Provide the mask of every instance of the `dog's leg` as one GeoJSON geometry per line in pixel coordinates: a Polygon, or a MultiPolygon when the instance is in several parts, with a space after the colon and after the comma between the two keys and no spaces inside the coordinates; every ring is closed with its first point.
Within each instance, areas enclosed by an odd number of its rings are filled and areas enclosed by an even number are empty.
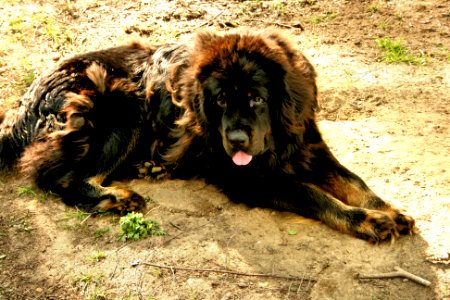
{"type": "Polygon", "coordinates": [[[377,210],[351,206],[346,204],[314,185],[300,182],[291,182],[288,178],[279,183],[279,189],[282,193],[276,197],[273,203],[274,207],[278,209],[290,211],[307,217],[320,220],[330,227],[342,232],[347,233],[370,242],[375,243],[394,240],[398,236],[397,225],[391,217],[387,213],[377,210]]]}
{"type": "MultiPolygon", "coordinates": [[[[103,186],[105,180],[126,162],[137,146],[141,133],[140,119],[141,115],[139,100],[133,95],[133,86],[125,80],[117,80],[110,83],[111,88],[105,92],[103,87],[101,94],[96,91],[84,91],[78,94],[72,93],[64,93],[64,104],[60,113],[66,121],[53,131],[43,129],[42,135],[29,146],[20,160],[25,173],[30,175],[41,189],[58,193],[64,202],[70,205],[78,205],[88,209],[129,211],[145,207],[145,201],[141,196],[125,187],[111,187],[103,186]]],[[[103,82],[107,80],[92,80],[103,82]]]]}
{"type": "Polygon", "coordinates": [[[371,190],[361,178],[340,164],[332,154],[324,142],[321,142],[314,145],[312,153],[313,153],[311,161],[310,175],[308,176],[309,182],[347,205],[351,206],[364,208],[382,213],[386,215],[396,223],[396,230],[402,234],[410,234],[416,232],[414,218],[404,214],[390,204],[379,197],[371,190]]]}
{"type": "Polygon", "coordinates": [[[398,232],[402,234],[409,234],[415,232],[414,219],[409,216],[404,214],[387,202],[383,200],[370,189],[360,177],[340,165],[335,165],[335,169],[327,173],[326,180],[320,187],[338,199],[351,206],[366,208],[381,211],[385,213],[394,220],[397,225],[398,232]]]}
{"type": "Polygon", "coordinates": [[[121,213],[130,211],[139,210],[145,207],[145,202],[142,196],[126,187],[122,186],[104,186],[102,185],[106,177],[103,175],[97,175],[78,182],[79,181],[72,182],[70,186],[64,187],[59,193],[66,204],[79,206],[90,211],[106,211],[113,210],[121,213]]]}
{"type": "MultiPolygon", "coordinates": [[[[30,175],[41,189],[54,192],[61,196],[63,201],[69,205],[76,205],[89,210],[106,210],[129,211],[145,207],[145,200],[139,195],[126,187],[112,186],[103,186],[105,179],[124,161],[131,150],[129,148],[133,143],[135,133],[132,129],[127,132],[116,132],[109,138],[91,140],[92,128],[78,128],[74,130],[66,126],[65,129],[51,134],[44,140],[33,143],[26,151],[21,161],[26,173],[30,175]],[[128,137],[118,140],[116,134],[128,137]],[[92,143],[96,143],[95,147],[92,143]]],[[[80,116],[75,116],[79,124],[85,123],[80,116]]]]}

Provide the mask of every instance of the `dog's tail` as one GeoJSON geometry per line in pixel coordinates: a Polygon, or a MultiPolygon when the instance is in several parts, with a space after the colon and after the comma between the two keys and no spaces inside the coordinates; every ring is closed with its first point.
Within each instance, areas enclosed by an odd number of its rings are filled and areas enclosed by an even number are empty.
{"type": "Polygon", "coordinates": [[[22,154],[25,148],[30,142],[29,131],[27,127],[27,114],[22,108],[17,110],[10,110],[6,112],[0,112],[0,171],[6,171],[12,169],[18,159],[22,154]]]}

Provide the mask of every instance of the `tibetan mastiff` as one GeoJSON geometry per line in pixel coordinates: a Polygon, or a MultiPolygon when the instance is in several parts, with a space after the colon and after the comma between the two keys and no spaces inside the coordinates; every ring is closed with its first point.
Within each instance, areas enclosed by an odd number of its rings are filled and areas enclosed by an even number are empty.
{"type": "Polygon", "coordinates": [[[316,73],[310,62],[297,49],[288,35],[274,28],[263,32],[241,31],[223,34],[200,30],[189,42],[152,46],[137,42],[127,45],[79,55],[64,61],[34,82],[23,97],[17,110],[6,112],[0,128],[0,165],[3,171],[10,170],[16,165],[42,189],[59,194],[65,203],[93,210],[114,210],[122,212],[141,209],[146,205],[142,196],[126,187],[109,184],[119,177],[142,175],[142,169],[150,175],[161,170],[172,178],[204,178],[206,182],[215,185],[233,201],[243,202],[251,206],[268,207],[320,220],[332,228],[372,242],[390,241],[401,235],[415,232],[414,220],[378,197],[359,177],[340,164],[321,137],[315,118],[317,103],[316,73]]]}

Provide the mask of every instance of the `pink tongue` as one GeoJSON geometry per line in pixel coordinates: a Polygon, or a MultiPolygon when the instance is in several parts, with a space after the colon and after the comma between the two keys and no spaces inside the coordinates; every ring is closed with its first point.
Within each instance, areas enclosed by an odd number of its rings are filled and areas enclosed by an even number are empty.
{"type": "Polygon", "coordinates": [[[241,166],[249,164],[252,159],[252,156],[244,152],[240,151],[238,151],[232,158],[233,162],[237,165],[241,166]]]}

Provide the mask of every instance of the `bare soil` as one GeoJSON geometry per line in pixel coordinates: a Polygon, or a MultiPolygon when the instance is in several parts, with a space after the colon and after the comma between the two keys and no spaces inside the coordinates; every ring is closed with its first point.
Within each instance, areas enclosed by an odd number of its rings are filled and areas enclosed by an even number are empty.
{"type": "Polygon", "coordinates": [[[373,245],[330,229],[319,223],[291,214],[232,203],[212,187],[200,181],[161,181],[133,180],[127,184],[152,200],[144,212],[146,218],[158,221],[167,234],[161,237],[149,237],[136,242],[118,242],[118,216],[108,215],[95,217],[64,205],[55,197],[30,188],[30,183],[14,175],[3,177],[0,184],[0,299],[426,299],[450,299],[450,131],[450,0],[421,1],[404,0],[382,1],[307,0],[289,1],[166,1],[56,0],[39,2],[5,0],[0,3],[1,26],[0,43],[0,105],[3,110],[13,107],[33,78],[62,58],[81,52],[117,45],[135,38],[142,38],[158,43],[185,37],[199,28],[222,30],[244,26],[258,27],[275,26],[286,28],[298,37],[299,45],[317,68],[321,97],[320,126],[327,141],[340,161],[362,177],[380,195],[415,217],[420,233],[413,236],[402,237],[392,244],[373,245]],[[375,39],[381,37],[399,38],[413,55],[426,58],[424,65],[390,64],[380,61],[380,52],[375,39]],[[397,265],[432,282],[426,287],[402,278],[363,280],[357,278],[358,273],[383,273],[393,271],[397,265]],[[208,272],[201,269],[215,269],[303,277],[295,280],[208,272]],[[132,266],[137,261],[174,267],[165,269],[144,265],[132,266]],[[182,271],[176,267],[196,269],[182,271]]]}

